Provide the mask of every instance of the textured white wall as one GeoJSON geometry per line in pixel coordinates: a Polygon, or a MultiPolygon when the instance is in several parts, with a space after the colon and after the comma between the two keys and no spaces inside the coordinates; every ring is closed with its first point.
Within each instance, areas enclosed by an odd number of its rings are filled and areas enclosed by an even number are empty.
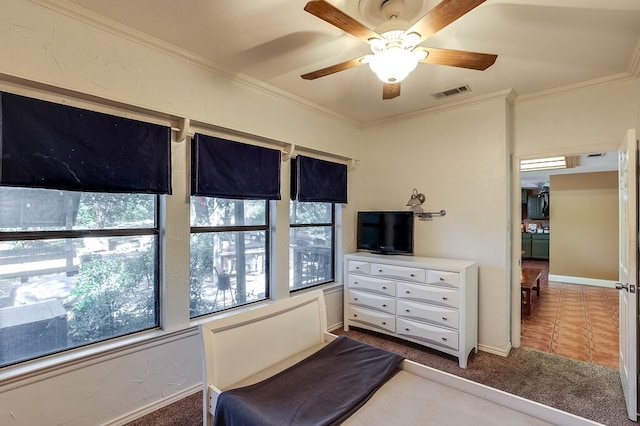
{"type": "Polygon", "coordinates": [[[45,374],[35,374],[20,383],[4,383],[0,392],[0,425],[94,425],[107,423],[126,413],[133,412],[162,399],[185,390],[192,390],[202,379],[201,349],[197,330],[192,329],[173,338],[137,346],[131,345],[127,351],[111,353],[98,359],[88,358],[63,370],[52,370],[45,374]]]}
{"type": "Polygon", "coordinates": [[[406,203],[414,187],[426,196],[424,211],[446,210],[446,216],[415,222],[415,254],[423,256],[473,260],[479,262],[479,343],[486,349],[501,353],[509,349],[509,295],[507,275],[508,255],[508,227],[507,202],[509,179],[509,150],[506,95],[499,95],[474,104],[417,115],[410,118],[366,129],[364,135],[366,149],[363,155],[362,173],[364,177],[357,190],[361,195],[360,209],[407,210],[406,203]]]}
{"type": "Polygon", "coordinates": [[[514,111],[514,154],[526,154],[555,151],[561,151],[571,154],[590,146],[606,144],[620,144],[628,128],[637,128],[640,124],[639,79],[630,77],[612,81],[607,84],[594,84],[559,93],[516,99],[514,111]]]}
{"type": "Polygon", "coordinates": [[[228,79],[203,67],[145,47],[27,1],[17,0],[3,0],[0,21],[2,41],[0,45],[0,72],[133,105],[180,116],[289,143],[293,143],[348,157],[355,157],[357,146],[352,143],[359,139],[359,128],[305,108],[303,104],[291,102],[260,89],[228,79]]]}

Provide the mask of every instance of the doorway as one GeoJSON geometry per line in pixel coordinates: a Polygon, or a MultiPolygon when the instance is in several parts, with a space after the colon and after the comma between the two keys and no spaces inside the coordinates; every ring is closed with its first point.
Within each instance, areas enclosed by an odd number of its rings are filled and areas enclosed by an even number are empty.
{"type": "MultiPolygon", "coordinates": [[[[532,295],[533,302],[530,314],[523,313],[519,322],[519,336],[513,338],[514,343],[551,353],[612,368],[618,368],[618,337],[619,333],[618,290],[593,284],[592,280],[565,280],[549,274],[553,259],[545,257],[540,251],[532,253],[525,250],[526,240],[532,237],[526,233],[544,233],[549,240],[553,238],[553,226],[549,216],[553,210],[553,190],[550,186],[550,176],[556,174],[575,174],[608,171],[618,171],[617,150],[607,146],[580,153],[551,153],[551,155],[566,158],[569,166],[565,168],[528,171],[520,170],[518,188],[524,188],[530,197],[547,197],[543,200],[537,200],[548,209],[546,218],[539,214],[530,220],[527,210],[531,211],[531,201],[528,210],[524,191],[522,191],[521,203],[516,210],[522,221],[521,230],[527,238],[513,239],[523,243],[521,264],[522,268],[533,268],[541,270],[540,293],[532,295]]],[[[514,252],[521,246],[514,241],[514,252]]],[[[579,272],[575,276],[582,277],[579,272]]]]}

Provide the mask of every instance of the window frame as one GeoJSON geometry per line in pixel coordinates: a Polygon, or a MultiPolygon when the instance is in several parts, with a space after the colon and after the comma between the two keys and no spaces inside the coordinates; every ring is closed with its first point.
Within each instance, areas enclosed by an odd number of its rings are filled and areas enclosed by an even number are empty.
{"type": "MultiPolygon", "coordinates": [[[[322,202],[303,202],[295,200],[291,200],[289,210],[289,236],[292,229],[296,229],[316,227],[329,227],[331,230],[331,265],[332,277],[328,280],[316,283],[310,285],[292,288],[291,285],[293,278],[289,276],[289,292],[293,293],[336,282],[336,276],[337,272],[336,267],[336,250],[337,228],[337,208],[336,203],[322,202]],[[298,203],[331,204],[331,222],[317,222],[300,224],[291,222],[291,206],[296,202],[298,203]]],[[[293,264],[293,270],[297,267],[293,264]]],[[[291,242],[290,240],[289,246],[291,246],[291,242]]]]}
{"type": "MultiPolygon", "coordinates": [[[[110,343],[116,340],[160,330],[163,326],[162,321],[162,307],[163,289],[162,282],[164,278],[164,258],[163,254],[164,240],[163,224],[160,219],[164,216],[165,203],[163,194],[146,194],[153,195],[153,225],[148,227],[88,229],[43,230],[45,229],[12,231],[0,230],[0,243],[16,241],[27,241],[78,240],[86,238],[130,237],[137,236],[153,236],[157,242],[153,251],[155,258],[154,306],[154,322],[152,326],[105,338],[80,344],[68,345],[63,348],[49,352],[33,354],[26,358],[13,361],[1,366],[3,370],[27,363],[37,362],[50,357],[63,356],[74,351],[83,350],[110,343]]],[[[138,195],[135,193],[118,193],[122,195],[138,195]]],[[[92,193],[92,191],[76,191],[83,193],[92,193]]],[[[66,191],[57,189],[47,189],[53,191],[66,191]]],[[[25,190],[32,189],[24,187],[25,190]]]]}
{"type": "MultiPolygon", "coordinates": [[[[189,308],[189,321],[195,321],[205,316],[215,314],[229,310],[244,307],[256,303],[260,303],[270,299],[272,290],[271,287],[271,246],[272,236],[271,217],[272,213],[271,200],[265,199],[257,200],[265,203],[265,222],[261,225],[220,225],[192,226],[190,217],[191,213],[191,203],[194,197],[202,197],[214,199],[221,199],[231,201],[252,201],[248,199],[234,199],[197,195],[191,195],[189,198],[189,222],[190,224],[189,241],[192,235],[211,233],[212,234],[230,232],[241,232],[264,231],[265,235],[265,239],[264,246],[265,250],[264,257],[265,294],[264,298],[241,304],[236,303],[228,307],[224,306],[223,309],[218,309],[192,316],[191,308],[189,308]]],[[[189,283],[191,286],[191,265],[189,265],[189,283]]],[[[189,306],[191,305],[191,292],[189,292],[189,306]]]]}

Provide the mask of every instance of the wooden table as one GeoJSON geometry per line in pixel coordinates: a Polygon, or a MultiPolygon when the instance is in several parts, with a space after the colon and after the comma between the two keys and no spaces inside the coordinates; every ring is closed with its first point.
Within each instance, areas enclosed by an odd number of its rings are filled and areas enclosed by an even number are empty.
{"type": "Polygon", "coordinates": [[[535,268],[521,268],[521,286],[522,296],[521,300],[522,312],[526,314],[527,316],[531,314],[531,310],[533,302],[533,299],[531,295],[532,291],[536,292],[537,299],[540,295],[540,277],[543,269],[535,268]]]}

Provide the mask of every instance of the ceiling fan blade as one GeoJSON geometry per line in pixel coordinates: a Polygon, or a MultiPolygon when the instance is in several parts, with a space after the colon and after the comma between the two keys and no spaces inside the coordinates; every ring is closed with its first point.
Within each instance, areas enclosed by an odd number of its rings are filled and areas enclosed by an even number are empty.
{"type": "Polygon", "coordinates": [[[401,88],[400,83],[384,83],[383,86],[383,100],[393,99],[394,98],[400,96],[400,90],[401,88]]]}
{"type": "Polygon", "coordinates": [[[362,24],[324,0],[312,0],[305,5],[304,10],[321,19],[364,41],[367,42],[372,38],[380,38],[380,36],[368,27],[362,24]]]}
{"type": "Polygon", "coordinates": [[[467,13],[486,1],[487,0],[441,0],[443,1],[429,11],[426,15],[410,27],[407,33],[415,32],[421,35],[421,40],[426,39],[440,30],[458,19],[467,13]]]}
{"type": "Polygon", "coordinates": [[[427,52],[428,52],[428,56],[419,62],[434,64],[437,64],[477,70],[484,70],[494,64],[497,58],[497,55],[491,54],[445,49],[422,47],[418,48],[427,52]]]}
{"type": "Polygon", "coordinates": [[[318,70],[308,73],[301,75],[302,78],[308,80],[312,80],[329,75],[335,73],[359,66],[363,64],[363,60],[365,56],[359,58],[350,60],[337,64],[318,70]]]}

